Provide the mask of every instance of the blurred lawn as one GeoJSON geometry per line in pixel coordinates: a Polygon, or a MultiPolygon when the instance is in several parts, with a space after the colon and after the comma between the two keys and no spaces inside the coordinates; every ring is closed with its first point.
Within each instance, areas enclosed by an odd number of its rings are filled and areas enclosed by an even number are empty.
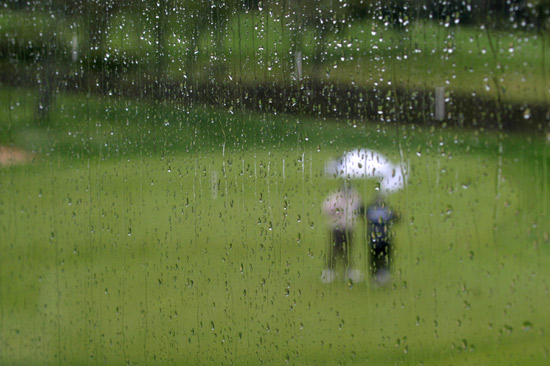
{"type": "Polygon", "coordinates": [[[234,79],[253,85],[259,81],[287,84],[295,75],[295,61],[289,55],[296,51],[302,52],[303,78],[330,85],[334,82],[368,88],[390,88],[394,86],[415,90],[430,90],[441,85],[454,92],[469,95],[473,93],[485,98],[496,98],[498,93],[504,102],[547,102],[549,87],[546,75],[548,67],[544,56],[549,42],[544,36],[531,33],[488,30],[472,26],[448,26],[434,22],[416,21],[406,31],[398,32],[383,23],[369,20],[349,23],[339,32],[328,34],[321,44],[318,40],[318,29],[305,27],[295,34],[284,28],[280,19],[268,19],[252,13],[233,20],[230,24],[223,51],[209,37],[203,37],[200,50],[204,56],[213,55],[224,56],[225,71],[234,79]]]}
{"type": "Polygon", "coordinates": [[[400,32],[389,25],[375,20],[350,21],[341,23],[338,31],[328,31],[318,25],[306,25],[303,20],[255,11],[246,13],[238,12],[218,24],[198,23],[186,12],[172,12],[164,21],[162,44],[158,47],[152,20],[139,11],[124,11],[113,16],[107,28],[103,49],[85,50],[86,28],[70,19],[55,19],[39,11],[28,12],[8,10],[0,16],[0,46],[5,49],[4,66],[9,69],[26,70],[46,45],[55,41],[59,72],[67,77],[82,74],[81,66],[71,60],[74,45],[79,57],[91,59],[94,70],[102,70],[107,77],[139,80],[159,76],[182,83],[230,83],[241,82],[247,85],[270,84],[286,87],[297,82],[295,54],[302,52],[303,79],[328,85],[335,83],[362,88],[403,88],[407,90],[432,90],[443,85],[450,91],[465,95],[473,94],[490,99],[500,97],[503,102],[524,103],[547,103],[549,99],[547,52],[549,45],[546,35],[514,30],[493,30],[478,26],[421,21],[413,21],[400,32]],[[55,38],[45,36],[56,33],[55,38]]]}
{"type": "MultiPolygon", "coordinates": [[[[464,131],[421,126],[368,125],[355,127],[351,124],[254,114],[231,114],[222,111],[149,104],[111,98],[91,99],[75,96],[60,96],[48,128],[32,129],[33,94],[22,90],[3,90],[1,135],[4,143],[13,143],[39,153],[32,164],[0,169],[0,364],[65,364],[216,364],[232,362],[236,364],[333,364],[338,363],[428,365],[455,364],[504,364],[541,365],[548,361],[550,247],[549,240],[549,143],[541,136],[495,134],[482,131],[464,131]],[[340,183],[323,175],[324,162],[349,147],[375,147],[395,160],[409,161],[412,171],[407,189],[391,197],[391,204],[404,215],[396,230],[396,252],[393,283],[382,290],[366,283],[322,285],[319,280],[328,232],[319,207],[326,194],[340,183]]],[[[357,262],[365,262],[364,228],[359,229],[357,262]]],[[[366,199],[373,198],[373,182],[355,183],[366,199]]]]}

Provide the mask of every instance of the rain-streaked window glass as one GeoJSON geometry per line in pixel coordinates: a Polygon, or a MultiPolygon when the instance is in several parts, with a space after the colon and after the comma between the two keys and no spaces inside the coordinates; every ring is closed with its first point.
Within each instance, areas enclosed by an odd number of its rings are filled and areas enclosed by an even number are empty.
{"type": "Polygon", "coordinates": [[[213,1],[7,0],[0,3],[0,365],[296,364],[427,365],[550,364],[550,4],[547,0],[470,1],[380,0],[213,1]]]}

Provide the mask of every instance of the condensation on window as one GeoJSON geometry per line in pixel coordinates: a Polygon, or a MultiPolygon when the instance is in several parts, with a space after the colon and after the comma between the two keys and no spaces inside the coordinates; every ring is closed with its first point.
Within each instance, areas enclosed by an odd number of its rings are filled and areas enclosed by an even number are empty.
{"type": "Polygon", "coordinates": [[[389,364],[412,365],[471,364],[547,364],[549,359],[550,177],[550,37],[550,2],[545,0],[471,1],[378,0],[208,1],[7,0],[0,4],[0,354],[0,364],[126,364],[389,364]]]}

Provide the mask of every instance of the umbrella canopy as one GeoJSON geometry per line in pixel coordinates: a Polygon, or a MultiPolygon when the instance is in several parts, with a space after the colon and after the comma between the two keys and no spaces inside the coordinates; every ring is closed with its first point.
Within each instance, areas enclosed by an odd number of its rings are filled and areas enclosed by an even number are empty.
{"type": "Polygon", "coordinates": [[[408,177],[408,167],[403,164],[396,164],[393,168],[391,174],[384,176],[381,182],[381,191],[386,194],[390,193],[395,192],[404,188],[408,177]]]}
{"type": "Polygon", "coordinates": [[[336,160],[329,161],[326,165],[325,170],[327,174],[336,178],[353,179],[375,179],[380,181],[381,185],[381,192],[386,194],[397,191],[403,188],[406,184],[408,168],[402,164],[394,164],[385,156],[377,151],[366,149],[354,149],[344,154],[336,160]]]}

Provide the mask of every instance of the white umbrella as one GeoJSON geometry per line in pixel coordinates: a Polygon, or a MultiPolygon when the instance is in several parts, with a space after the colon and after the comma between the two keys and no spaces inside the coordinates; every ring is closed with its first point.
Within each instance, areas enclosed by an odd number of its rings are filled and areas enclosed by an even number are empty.
{"type": "Polygon", "coordinates": [[[402,164],[398,164],[393,167],[391,174],[384,176],[381,182],[381,191],[386,194],[390,193],[395,192],[404,188],[407,181],[408,175],[408,166],[402,164]]]}
{"type": "Polygon", "coordinates": [[[380,188],[382,193],[389,193],[394,192],[403,188],[406,182],[408,173],[408,167],[401,164],[394,164],[385,156],[377,151],[366,149],[355,149],[343,154],[338,160],[329,161],[326,165],[325,170],[327,174],[336,178],[357,179],[366,179],[370,178],[379,180],[381,184],[380,188]]]}

